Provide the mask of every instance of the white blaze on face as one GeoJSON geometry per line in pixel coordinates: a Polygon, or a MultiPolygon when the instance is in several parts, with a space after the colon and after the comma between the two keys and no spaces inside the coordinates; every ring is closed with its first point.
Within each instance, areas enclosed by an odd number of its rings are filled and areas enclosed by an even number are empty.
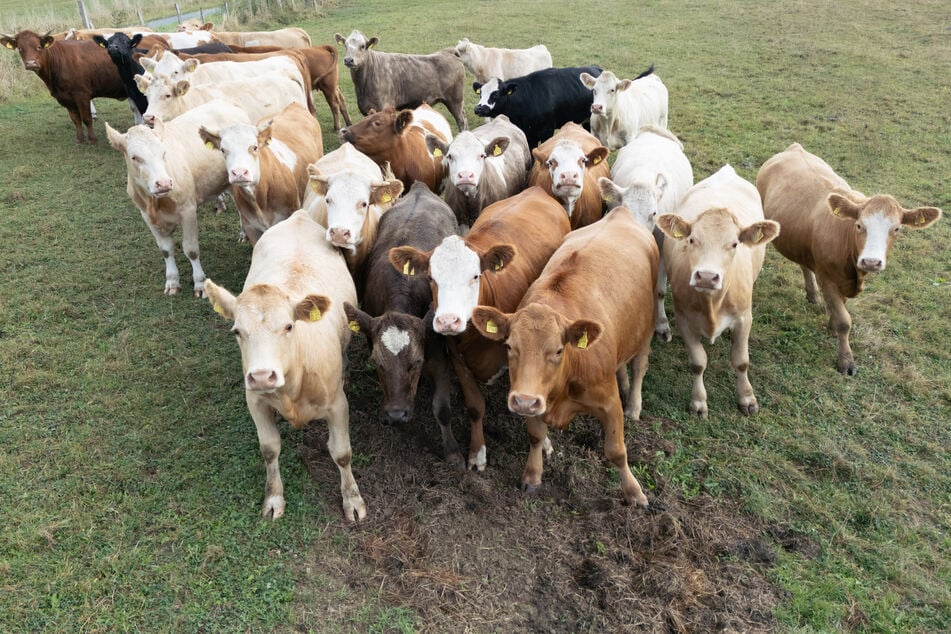
{"type": "Polygon", "coordinates": [[[478,190],[478,186],[487,161],[484,145],[472,132],[464,131],[457,136],[450,146],[444,161],[447,165],[451,183],[469,195],[478,190]]]}
{"type": "Polygon", "coordinates": [[[872,214],[861,216],[857,222],[865,231],[865,243],[855,265],[861,270],[869,272],[877,272],[885,269],[890,237],[894,235],[893,230],[900,225],[884,211],[879,211],[872,214]]]}
{"type": "Polygon", "coordinates": [[[345,45],[345,65],[350,68],[358,68],[363,62],[367,54],[369,41],[364,34],[357,30],[353,30],[350,35],[346,38],[345,45]]]}
{"type": "Polygon", "coordinates": [[[369,204],[371,192],[370,180],[353,172],[341,172],[329,176],[327,193],[324,200],[327,210],[327,239],[336,246],[354,248],[362,241],[362,232],[368,213],[375,213],[369,204]]]}
{"type": "Polygon", "coordinates": [[[575,203],[582,193],[587,159],[579,144],[572,142],[564,142],[556,145],[549,157],[547,164],[552,181],[552,188],[554,195],[564,203],[570,217],[575,203]]]}
{"type": "Polygon", "coordinates": [[[394,356],[398,356],[400,352],[410,344],[410,338],[407,332],[391,325],[382,333],[380,340],[384,348],[390,352],[394,356]]]}
{"type": "Polygon", "coordinates": [[[440,334],[459,334],[464,331],[473,311],[478,304],[481,273],[480,258],[459,236],[447,236],[431,255],[429,264],[430,276],[437,286],[436,309],[434,317],[434,330],[440,334]]]}
{"type": "Polygon", "coordinates": [[[258,157],[258,133],[256,128],[248,124],[238,124],[223,128],[220,132],[220,148],[224,158],[229,180],[231,184],[254,186],[260,181],[260,169],[258,157]]]}
{"type": "Polygon", "coordinates": [[[596,79],[593,91],[593,99],[591,109],[592,113],[606,116],[615,109],[617,97],[617,89],[619,82],[618,78],[611,71],[605,71],[596,79]]]}
{"type": "Polygon", "coordinates": [[[490,110],[495,107],[495,100],[491,100],[492,94],[498,91],[499,79],[493,77],[483,84],[480,88],[480,98],[476,106],[484,106],[490,110]]]}
{"type": "Polygon", "coordinates": [[[140,124],[129,129],[126,138],[126,154],[128,158],[127,165],[135,181],[141,186],[147,189],[151,195],[160,197],[170,193],[174,184],[168,172],[165,158],[166,150],[161,140],[152,130],[140,124]]]}

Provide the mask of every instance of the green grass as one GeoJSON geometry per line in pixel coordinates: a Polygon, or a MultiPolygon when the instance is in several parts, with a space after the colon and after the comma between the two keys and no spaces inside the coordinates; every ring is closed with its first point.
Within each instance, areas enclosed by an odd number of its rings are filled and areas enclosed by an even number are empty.
{"type": "MultiPolygon", "coordinates": [[[[240,366],[237,350],[204,301],[162,297],[162,265],[153,240],[125,195],[122,158],[102,139],[98,147],[77,147],[68,118],[32,75],[23,74],[34,85],[29,94],[0,102],[0,231],[3,290],[0,294],[0,447],[0,631],[253,630],[299,627],[312,630],[409,631],[421,626],[412,612],[353,592],[319,566],[321,552],[345,558],[351,545],[334,504],[336,483],[313,480],[300,463],[300,435],[286,431],[282,467],[288,498],[287,516],[273,524],[258,519],[264,472],[237,378],[240,366]],[[334,622],[311,606],[344,601],[359,606],[355,623],[334,622]]],[[[677,448],[658,469],[688,497],[703,492],[735,498],[762,525],[787,528],[817,544],[816,556],[783,550],[770,574],[789,594],[775,615],[788,631],[935,632],[951,627],[951,356],[946,337],[951,318],[951,221],[945,217],[933,228],[901,235],[885,273],[871,280],[862,296],[850,302],[858,376],[846,379],[835,372],[835,340],[825,330],[826,316],[805,302],[799,270],[771,250],[755,291],[750,375],[763,411],[750,419],[736,413],[726,337],[709,349],[710,420],[688,418],[689,374],[682,342],[655,346],[644,388],[644,415],[676,421],[659,432],[677,448]]],[[[547,43],[558,66],[595,62],[630,77],[653,62],[670,90],[670,127],[683,139],[698,180],[728,161],[751,181],[762,162],[795,140],[824,158],[858,190],[892,193],[908,207],[929,203],[951,211],[951,81],[946,2],[923,0],[910,8],[860,0],[831,3],[602,2],[578,14],[577,3],[557,1],[503,3],[383,2],[340,2],[318,20],[300,22],[320,44],[355,27],[380,38],[380,51],[429,52],[463,38],[500,47],[547,43]]],[[[247,247],[236,246],[234,216],[200,215],[203,264],[215,280],[238,289],[250,258],[247,247]]],[[[125,104],[99,100],[100,123],[132,124],[125,104]]],[[[316,97],[327,150],[336,147],[325,102],[316,97]]],[[[341,77],[352,115],[357,115],[350,79],[341,64],[341,77]]],[[[180,256],[184,288],[191,274],[180,256]]],[[[5,22],[13,3],[0,0],[5,22]]]]}

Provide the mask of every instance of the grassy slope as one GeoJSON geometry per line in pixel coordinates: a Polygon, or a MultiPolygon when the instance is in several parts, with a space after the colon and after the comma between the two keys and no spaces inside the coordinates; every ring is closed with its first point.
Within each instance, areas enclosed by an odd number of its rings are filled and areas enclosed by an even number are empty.
{"type": "MultiPolygon", "coordinates": [[[[289,503],[288,516],[272,526],[257,519],[263,476],[254,436],[236,380],[240,366],[233,343],[202,301],[161,297],[161,263],[152,240],[125,196],[122,160],[108,145],[75,148],[67,116],[46,94],[0,106],[0,136],[8,150],[0,159],[0,231],[4,288],[0,303],[0,492],[8,502],[0,510],[0,629],[268,629],[293,617],[315,630],[331,627],[307,611],[308,596],[333,591],[366,603],[366,622],[357,628],[399,626],[408,615],[354,596],[319,573],[319,552],[348,547],[335,508],[324,508],[314,487],[335,489],[334,483],[312,482],[295,455],[296,436],[288,433],[283,468],[289,503]]],[[[656,346],[645,385],[645,415],[673,418],[680,427],[663,432],[678,448],[663,474],[690,493],[701,489],[737,496],[753,516],[808,536],[819,545],[818,557],[781,554],[774,577],[791,591],[778,616],[789,628],[937,631],[950,623],[949,568],[951,361],[945,335],[951,314],[951,229],[946,218],[930,230],[902,234],[884,275],[872,280],[863,296],[850,303],[859,376],[848,380],[834,372],[834,339],[823,330],[825,317],[804,302],[798,269],[771,251],[756,290],[751,377],[764,411],[749,420],[736,414],[726,338],[710,348],[710,421],[686,417],[689,378],[683,345],[656,346]]],[[[380,50],[428,52],[463,37],[503,47],[545,41],[559,65],[594,61],[628,76],[654,61],[671,92],[671,128],[683,138],[698,180],[728,161],[751,180],[762,161],[795,140],[824,157],[859,190],[892,192],[907,205],[930,204],[951,209],[942,177],[951,170],[950,54],[943,2],[919,2],[913,10],[856,1],[817,5],[598,3],[598,16],[577,18],[574,3],[530,2],[468,6],[426,3],[360,2],[340,7],[305,26],[319,43],[355,28],[381,37],[380,50]]],[[[241,285],[249,250],[234,245],[234,218],[206,212],[201,217],[203,259],[209,275],[235,289],[241,285]]],[[[101,122],[132,123],[124,104],[100,101],[101,122]]],[[[318,96],[322,126],[331,129],[326,107],[318,96]]],[[[357,113],[348,78],[343,79],[349,105],[357,113]]]]}

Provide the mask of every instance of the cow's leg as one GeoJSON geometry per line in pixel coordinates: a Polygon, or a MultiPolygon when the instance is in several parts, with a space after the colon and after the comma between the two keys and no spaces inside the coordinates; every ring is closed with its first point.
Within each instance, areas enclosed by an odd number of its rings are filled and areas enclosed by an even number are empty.
{"type": "Polygon", "coordinates": [[[437,340],[441,335],[429,334],[427,338],[427,371],[433,380],[434,390],[432,405],[433,409],[433,414],[440,427],[445,459],[451,465],[461,471],[465,470],[466,463],[462,456],[459,446],[451,430],[451,411],[450,407],[451,385],[450,375],[451,369],[442,342],[437,340]]]}
{"type": "Polygon", "coordinates": [[[656,309],[656,315],[654,332],[656,337],[665,342],[670,342],[672,339],[672,335],[668,317],[665,310],[665,298],[667,282],[667,278],[663,260],[659,261],[657,284],[655,289],[657,302],[656,309]]]}
{"type": "MultiPolygon", "coordinates": [[[[133,116],[135,125],[140,125],[144,123],[144,120],[141,113],[136,105],[134,100],[130,96],[127,100],[131,112],[133,116]]],[[[92,117],[95,118],[95,116],[92,117]]]]}
{"type": "Polygon", "coordinates": [[[195,297],[203,297],[204,289],[205,274],[200,263],[200,253],[198,237],[197,209],[182,209],[182,248],[191,263],[193,275],[193,288],[195,297]]]}
{"type": "Polygon", "coordinates": [[[171,236],[171,231],[151,224],[143,212],[143,218],[148,226],[163,256],[165,263],[165,284],[164,293],[168,295],[175,295],[180,291],[179,272],[175,261],[174,252],[174,241],[171,236]]]}
{"type": "Polygon", "coordinates": [[[536,491],[542,480],[543,464],[543,455],[550,455],[550,442],[547,437],[548,427],[541,418],[534,416],[526,417],[526,423],[530,441],[529,453],[521,481],[523,492],[532,493],[536,491]]]}
{"type": "Polygon", "coordinates": [[[749,351],[748,344],[752,321],[752,313],[750,309],[734,324],[731,348],[731,363],[736,373],[736,393],[740,410],[743,414],[749,415],[757,413],[759,409],[758,404],[748,377],[749,359],[749,351]]]}
{"type": "Polygon", "coordinates": [[[348,126],[352,125],[351,115],[348,110],[345,99],[343,94],[338,87],[336,90],[336,100],[345,122],[348,126]]]}
{"type": "Polygon", "coordinates": [[[470,425],[470,437],[468,467],[479,471],[485,471],[487,462],[483,423],[485,411],[485,399],[478,382],[466,366],[464,362],[457,354],[452,354],[452,363],[462,390],[470,425]]]}
{"type": "Polygon", "coordinates": [[[649,337],[645,342],[641,349],[630,361],[630,366],[632,378],[630,388],[626,396],[625,402],[624,415],[629,417],[634,420],[639,420],[642,407],[642,390],[643,380],[647,370],[649,358],[651,341],[649,337]]]}
{"type": "Polygon", "coordinates": [[[256,397],[252,392],[246,391],[246,401],[257,431],[260,450],[265,462],[266,478],[264,500],[262,506],[262,516],[275,520],[281,517],[285,510],[285,501],[283,493],[283,485],[280,473],[279,460],[281,445],[280,433],[277,425],[273,408],[261,399],[256,397]]]}
{"type": "Polygon", "coordinates": [[[82,119],[78,109],[71,107],[67,107],[67,111],[71,120],[74,125],[76,133],[76,143],[83,144],[85,140],[82,123],[82,119]]]}
{"type": "MultiPolygon", "coordinates": [[[[596,414],[602,423],[604,439],[604,452],[606,459],[617,468],[620,476],[622,490],[626,504],[636,504],[642,507],[648,506],[648,501],[632,472],[628,463],[626,446],[624,440],[624,422],[619,395],[615,393],[602,401],[607,401],[607,407],[596,414]]],[[[646,370],[646,358],[644,365],[646,370]]]]}
{"type": "Polygon", "coordinates": [[[331,456],[337,465],[340,473],[342,502],[344,517],[350,522],[362,520],[366,515],[366,504],[362,498],[351,470],[351,449],[349,433],[349,408],[341,381],[338,387],[338,391],[327,418],[329,428],[328,449],[331,456]]]}
{"type": "Polygon", "coordinates": [[[839,372],[848,376],[854,376],[857,372],[852,351],[849,342],[849,337],[852,321],[845,305],[845,300],[834,283],[828,280],[820,280],[821,287],[827,308],[830,314],[829,327],[836,334],[838,342],[838,351],[837,368],[839,372]]]}
{"type": "Polygon", "coordinates": [[[815,275],[812,270],[800,264],[804,279],[804,284],[807,301],[812,304],[818,304],[817,284],[815,275]]]}
{"type": "Polygon", "coordinates": [[[216,197],[215,204],[215,210],[216,214],[220,214],[226,211],[226,192],[222,192],[216,197]]]}
{"type": "Polygon", "coordinates": [[[456,122],[459,131],[464,131],[468,130],[468,123],[461,98],[457,103],[453,104],[450,110],[456,122]]]}
{"type": "Polygon", "coordinates": [[[86,136],[89,144],[96,144],[98,139],[97,138],[93,126],[93,120],[90,109],[91,104],[91,100],[80,99],[78,102],[79,115],[82,123],[86,129],[86,136]]]}
{"type": "Polygon", "coordinates": [[[707,362],[707,356],[698,334],[692,331],[685,316],[675,314],[679,330],[686,346],[693,378],[690,407],[690,411],[704,418],[708,416],[707,395],[703,380],[703,375],[707,362]]]}

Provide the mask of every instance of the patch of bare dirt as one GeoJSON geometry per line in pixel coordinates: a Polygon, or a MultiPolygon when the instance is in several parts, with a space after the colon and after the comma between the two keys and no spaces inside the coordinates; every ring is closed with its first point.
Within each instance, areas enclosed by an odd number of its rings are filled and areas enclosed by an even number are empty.
{"type": "MultiPolygon", "coordinates": [[[[784,527],[758,527],[729,500],[702,495],[684,501],[677,486],[668,486],[653,467],[657,456],[669,455],[675,448],[647,425],[627,425],[629,460],[649,470],[657,486],[648,492],[654,511],[623,506],[618,480],[602,457],[600,424],[592,418],[578,417],[566,432],[550,431],[556,453],[546,461],[543,484],[535,495],[525,496],[518,487],[529,444],[523,420],[505,410],[506,379],[487,389],[486,431],[489,465],[484,473],[457,472],[443,461],[439,431],[430,411],[428,386],[421,386],[414,421],[399,429],[378,423],[379,394],[373,371],[365,367],[363,342],[354,342],[351,358],[351,442],[355,453],[371,461],[353,469],[369,511],[366,521],[352,528],[340,523],[339,535],[350,554],[323,551],[314,555],[316,565],[343,582],[350,592],[336,592],[328,619],[349,620],[359,608],[345,603],[374,592],[393,607],[408,607],[418,615],[420,631],[525,632],[753,632],[774,630],[773,610],[783,592],[769,583],[765,574],[776,558],[776,546],[813,556],[810,541],[784,527]]],[[[339,508],[338,472],[326,453],[326,427],[317,423],[306,428],[300,450],[310,473],[326,496],[327,508],[339,508]]],[[[469,441],[461,396],[453,400],[454,431],[463,448],[469,441]]]]}

